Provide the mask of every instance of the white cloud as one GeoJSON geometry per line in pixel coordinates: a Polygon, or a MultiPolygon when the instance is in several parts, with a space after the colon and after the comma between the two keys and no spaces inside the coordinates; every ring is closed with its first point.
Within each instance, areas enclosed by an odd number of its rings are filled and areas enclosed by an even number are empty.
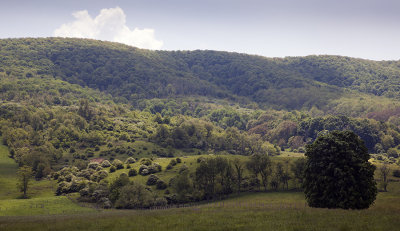
{"type": "Polygon", "coordinates": [[[94,19],[90,16],[87,10],[79,11],[73,13],[75,21],[61,25],[59,28],[54,31],[54,36],[61,37],[73,37],[97,39],[118,42],[142,48],[153,49],[160,49],[163,45],[163,41],[157,40],[154,35],[155,33],[154,29],[142,29],[136,28],[132,30],[126,25],[126,16],[122,9],[118,7],[114,8],[102,9],[99,14],[94,19]]]}

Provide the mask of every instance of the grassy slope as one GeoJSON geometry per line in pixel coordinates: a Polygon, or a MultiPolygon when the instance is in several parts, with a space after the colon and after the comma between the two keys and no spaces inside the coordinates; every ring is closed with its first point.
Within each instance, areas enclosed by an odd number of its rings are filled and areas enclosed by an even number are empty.
{"type": "Polygon", "coordinates": [[[55,182],[47,180],[38,181],[32,180],[28,190],[28,196],[32,199],[15,199],[22,194],[19,193],[16,186],[17,180],[17,174],[18,166],[9,156],[8,148],[0,143],[0,216],[31,215],[54,214],[76,213],[93,211],[93,209],[86,208],[76,205],[72,201],[65,197],[55,197],[54,192],[55,182]]]}
{"type": "Polygon", "coordinates": [[[18,166],[12,159],[8,157],[9,151],[8,153],[8,148],[2,144],[0,144],[0,200],[12,197],[14,197],[17,192],[16,183],[16,174],[18,167],[18,166]]]}

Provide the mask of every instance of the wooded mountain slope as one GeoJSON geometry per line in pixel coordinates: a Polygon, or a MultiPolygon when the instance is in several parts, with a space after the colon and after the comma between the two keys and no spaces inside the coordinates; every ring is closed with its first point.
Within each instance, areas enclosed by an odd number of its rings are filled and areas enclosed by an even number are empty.
{"type": "Polygon", "coordinates": [[[347,88],[362,92],[396,98],[400,98],[400,61],[381,62],[336,56],[316,56],[280,58],[268,58],[243,54],[213,51],[150,51],[127,46],[121,44],[84,39],[50,38],[41,38],[35,39],[27,38],[25,39],[0,39],[0,72],[4,72],[8,75],[31,77],[48,75],[73,83],[107,92],[125,102],[134,103],[137,99],[150,98],[165,98],[177,95],[190,96],[205,96],[213,98],[224,98],[238,102],[247,103],[255,102],[262,106],[271,106],[281,109],[294,109],[309,108],[313,106],[322,107],[331,101],[348,93],[347,88]]]}

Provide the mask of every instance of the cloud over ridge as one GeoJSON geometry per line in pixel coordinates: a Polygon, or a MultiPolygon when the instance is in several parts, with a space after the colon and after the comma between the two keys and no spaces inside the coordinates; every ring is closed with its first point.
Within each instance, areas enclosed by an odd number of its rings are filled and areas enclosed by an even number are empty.
{"type": "Polygon", "coordinates": [[[155,30],[146,28],[144,29],[134,28],[132,31],[126,24],[126,15],[120,7],[114,7],[116,8],[102,9],[99,14],[94,19],[90,16],[87,10],[77,11],[72,14],[75,19],[73,22],[63,24],[53,32],[54,36],[61,37],[73,37],[97,39],[118,42],[142,48],[151,49],[160,49],[163,45],[163,41],[157,40],[155,37],[155,30]]]}

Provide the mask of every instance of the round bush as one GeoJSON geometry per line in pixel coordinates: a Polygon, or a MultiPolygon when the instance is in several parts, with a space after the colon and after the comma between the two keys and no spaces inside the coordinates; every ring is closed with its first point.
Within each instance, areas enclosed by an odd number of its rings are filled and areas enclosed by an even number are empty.
{"type": "Polygon", "coordinates": [[[148,185],[156,185],[156,184],[159,179],[156,175],[151,174],[148,179],[146,183],[148,185]]]}
{"type": "Polygon", "coordinates": [[[129,177],[132,177],[137,175],[137,173],[136,169],[132,169],[134,168],[130,169],[128,173],[129,177]]]}
{"type": "Polygon", "coordinates": [[[126,159],[125,163],[128,164],[132,164],[136,162],[136,160],[132,157],[130,157],[126,159]]]}
{"type": "Polygon", "coordinates": [[[111,164],[108,160],[104,160],[101,164],[101,167],[106,168],[111,166],[111,164]]]}
{"type": "Polygon", "coordinates": [[[167,184],[163,181],[160,179],[159,179],[156,184],[156,187],[158,190],[162,190],[167,188],[167,184]]]}
{"type": "Polygon", "coordinates": [[[116,168],[117,169],[123,169],[124,167],[123,162],[117,159],[116,159],[112,162],[112,166],[113,164],[116,168]]]}
{"type": "Polygon", "coordinates": [[[109,172],[112,173],[116,171],[116,167],[115,166],[111,166],[109,172]]]}
{"type": "Polygon", "coordinates": [[[177,163],[178,162],[174,159],[172,159],[169,164],[173,166],[175,166],[177,163]]]}

